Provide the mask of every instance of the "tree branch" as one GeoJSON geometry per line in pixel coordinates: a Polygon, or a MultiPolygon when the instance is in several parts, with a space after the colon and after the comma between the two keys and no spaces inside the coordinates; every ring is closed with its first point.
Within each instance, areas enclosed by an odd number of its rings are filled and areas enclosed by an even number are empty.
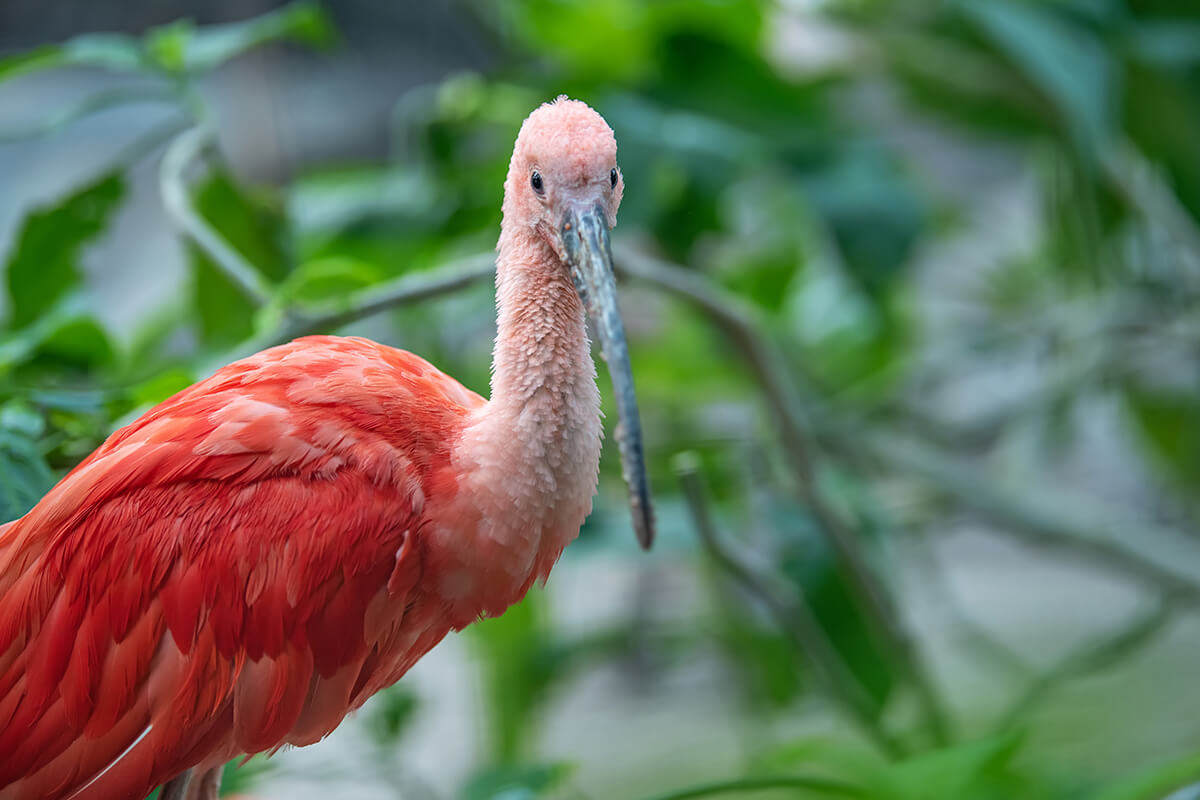
{"type": "Polygon", "coordinates": [[[395,279],[352,293],[343,307],[309,315],[297,314],[291,327],[298,332],[290,335],[298,335],[328,329],[333,329],[386,310],[456,292],[495,274],[495,253],[483,253],[456,260],[434,270],[406,274],[395,279]]]}
{"type": "Polygon", "coordinates": [[[214,134],[207,125],[197,125],[178,135],[171,143],[161,162],[159,176],[161,197],[166,211],[180,231],[205,253],[236,287],[257,306],[264,306],[272,299],[273,290],[258,270],[224,239],[192,205],[186,174],[187,169],[213,141],[214,134]]]}
{"type": "Polygon", "coordinates": [[[1115,632],[1085,643],[1068,654],[1056,665],[1030,683],[1025,690],[1000,717],[996,727],[1000,731],[1008,730],[1019,721],[1047,695],[1065,683],[1108,668],[1133,655],[1149,643],[1172,618],[1173,604],[1169,597],[1163,597],[1152,607],[1115,632]]]}
{"type": "Polygon", "coordinates": [[[934,596],[934,603],[946,618],[952,636],[959,641],[969,651],[973,651],[982,667],[1001,670],[1012,676],[1026,680],[1033,670],[1013,648],[972,617],[964,607],[954,588],[950,583],[939,557],[926,531],[910,531],[910,537],[919,541],[912,551],[916,557],[914,561],[921,572],[921,580],[925,590],[934,596]]]}
{"type": "Polygon", "coordinates": [[[292,309],[280,311],[277,324],[253,335],[223,354],[219,361],[207,365],[201,372],[208,374],[227,363],[301,336],[335,329],[378,313],[457,292],[494,275],[496,257],[491,253],[482,253],[457,260],[435,269],[407,274],[353,293],[335,307],[314,311],[292,309]]]}

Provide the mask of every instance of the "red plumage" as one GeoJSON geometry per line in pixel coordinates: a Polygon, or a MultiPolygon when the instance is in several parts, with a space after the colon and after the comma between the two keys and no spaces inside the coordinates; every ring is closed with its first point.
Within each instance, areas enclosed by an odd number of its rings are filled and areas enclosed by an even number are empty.
{"type": "Polygon", "coordinates": [[[470,409],[484,401],[416,356],[360,339],[310,337],[237,362],[159,405],[105,442],[26,516],[0,530],[0,798],[68,796],[125,753],[120,762],[75,797],[85,798],[142,797],[154,786],[191,766],[321,738],[378,686],[390,683],[460,620],[418,610],[424,498],[447,490],[449,448],[470,409]],[[425,634],[414,642],[400,635],[403,631],[425,634]]]}

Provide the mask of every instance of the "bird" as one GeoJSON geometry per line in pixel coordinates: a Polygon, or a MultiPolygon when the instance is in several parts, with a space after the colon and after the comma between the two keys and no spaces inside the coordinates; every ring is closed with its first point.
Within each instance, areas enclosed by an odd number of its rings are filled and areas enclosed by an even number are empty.
{"type": "Polygon", "coordinates": [[[614,133],[601,115],[583,102],[562,96],[535,109],[520,126],[505,181],[496,271],[497,328],[488,400],[413,354],[362,338],[310,335],[228,364],[115,432],[23,516],[0,527],[0,800],[141,800],[159,786],[164,800],[213,800],[227,760],[321,740],[373,694],[393,684],[448,633],[504,611],[547,575],[590,512],[597,486],[603,429],[588,324],[590,318],[611,375],[619,418],[616,431],[636,536],[649,549],[655,525],[627,345],[617,304],[609,237],[624,190],[614,133]]]}

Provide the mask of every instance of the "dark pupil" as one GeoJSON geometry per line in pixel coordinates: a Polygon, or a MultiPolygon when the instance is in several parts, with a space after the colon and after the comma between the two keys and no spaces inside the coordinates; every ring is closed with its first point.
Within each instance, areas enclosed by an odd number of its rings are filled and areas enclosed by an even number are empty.
{"type": "Polygon", "coordinates": [[[534,171],[531,176],[531,184],[533,189],[539,193],[543,191],[543,181],[540,172],[534,171]]]}
{"type": "Polygon", "coordinates": [[[610,183],[613,188],[615,188],[618,178],[618,173],[615,168],[610,171],[610,183]]]}

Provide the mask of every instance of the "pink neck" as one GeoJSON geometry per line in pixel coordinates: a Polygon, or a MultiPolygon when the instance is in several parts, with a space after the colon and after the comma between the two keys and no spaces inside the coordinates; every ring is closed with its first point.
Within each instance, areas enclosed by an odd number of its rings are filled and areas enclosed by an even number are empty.
{"type": "Polygon", "coordinates": [[[575,399],[580,392],[587,395],[595,393],[595,375],[582,305],[565,266],[540,237],[531,235],[514,242],[515,237],[505,236],[501,239],[497,271],[497,335],[493,355],[492,400],[518,412],[532,399],[541,394],[556,407],[575,399]]]}
{"type": "MultiPolygon", "coordinates": [[[[596,486],[601,438],[600,403],[583,308],[565,266],[543,240],[528,230],[515,235],[507,230],[501,235],[496,282],[498,313],[490,400],[477,417],[476,433],[487,443],[483,449],[492,463],[501,463],[513,478],[505,491],[517,493],[515,504],[550,521],[560,510],[588,508],[596,486]]],[[[577,527],[583,518],[570,522],[577,527]]]]}
{"type": "Polygon", "coordinates": [[[534,579],[544,579],[566,544],[576,536],[589,511],[597,483],[601,438],[599,397],[581,303],[561,262],[545,244],[527,232],[522,239],[506,231],[501,237],[497,274],[498,331],[495,345],[491,399],[473,412],[451,455],[458,490],[438,512],[441,523],[430,533],[428,561],[447,578],[439,588],[441,600],[453,608],[454,625],[465,625],[481,613],[496,614],[521,597],[534,579]]]}

